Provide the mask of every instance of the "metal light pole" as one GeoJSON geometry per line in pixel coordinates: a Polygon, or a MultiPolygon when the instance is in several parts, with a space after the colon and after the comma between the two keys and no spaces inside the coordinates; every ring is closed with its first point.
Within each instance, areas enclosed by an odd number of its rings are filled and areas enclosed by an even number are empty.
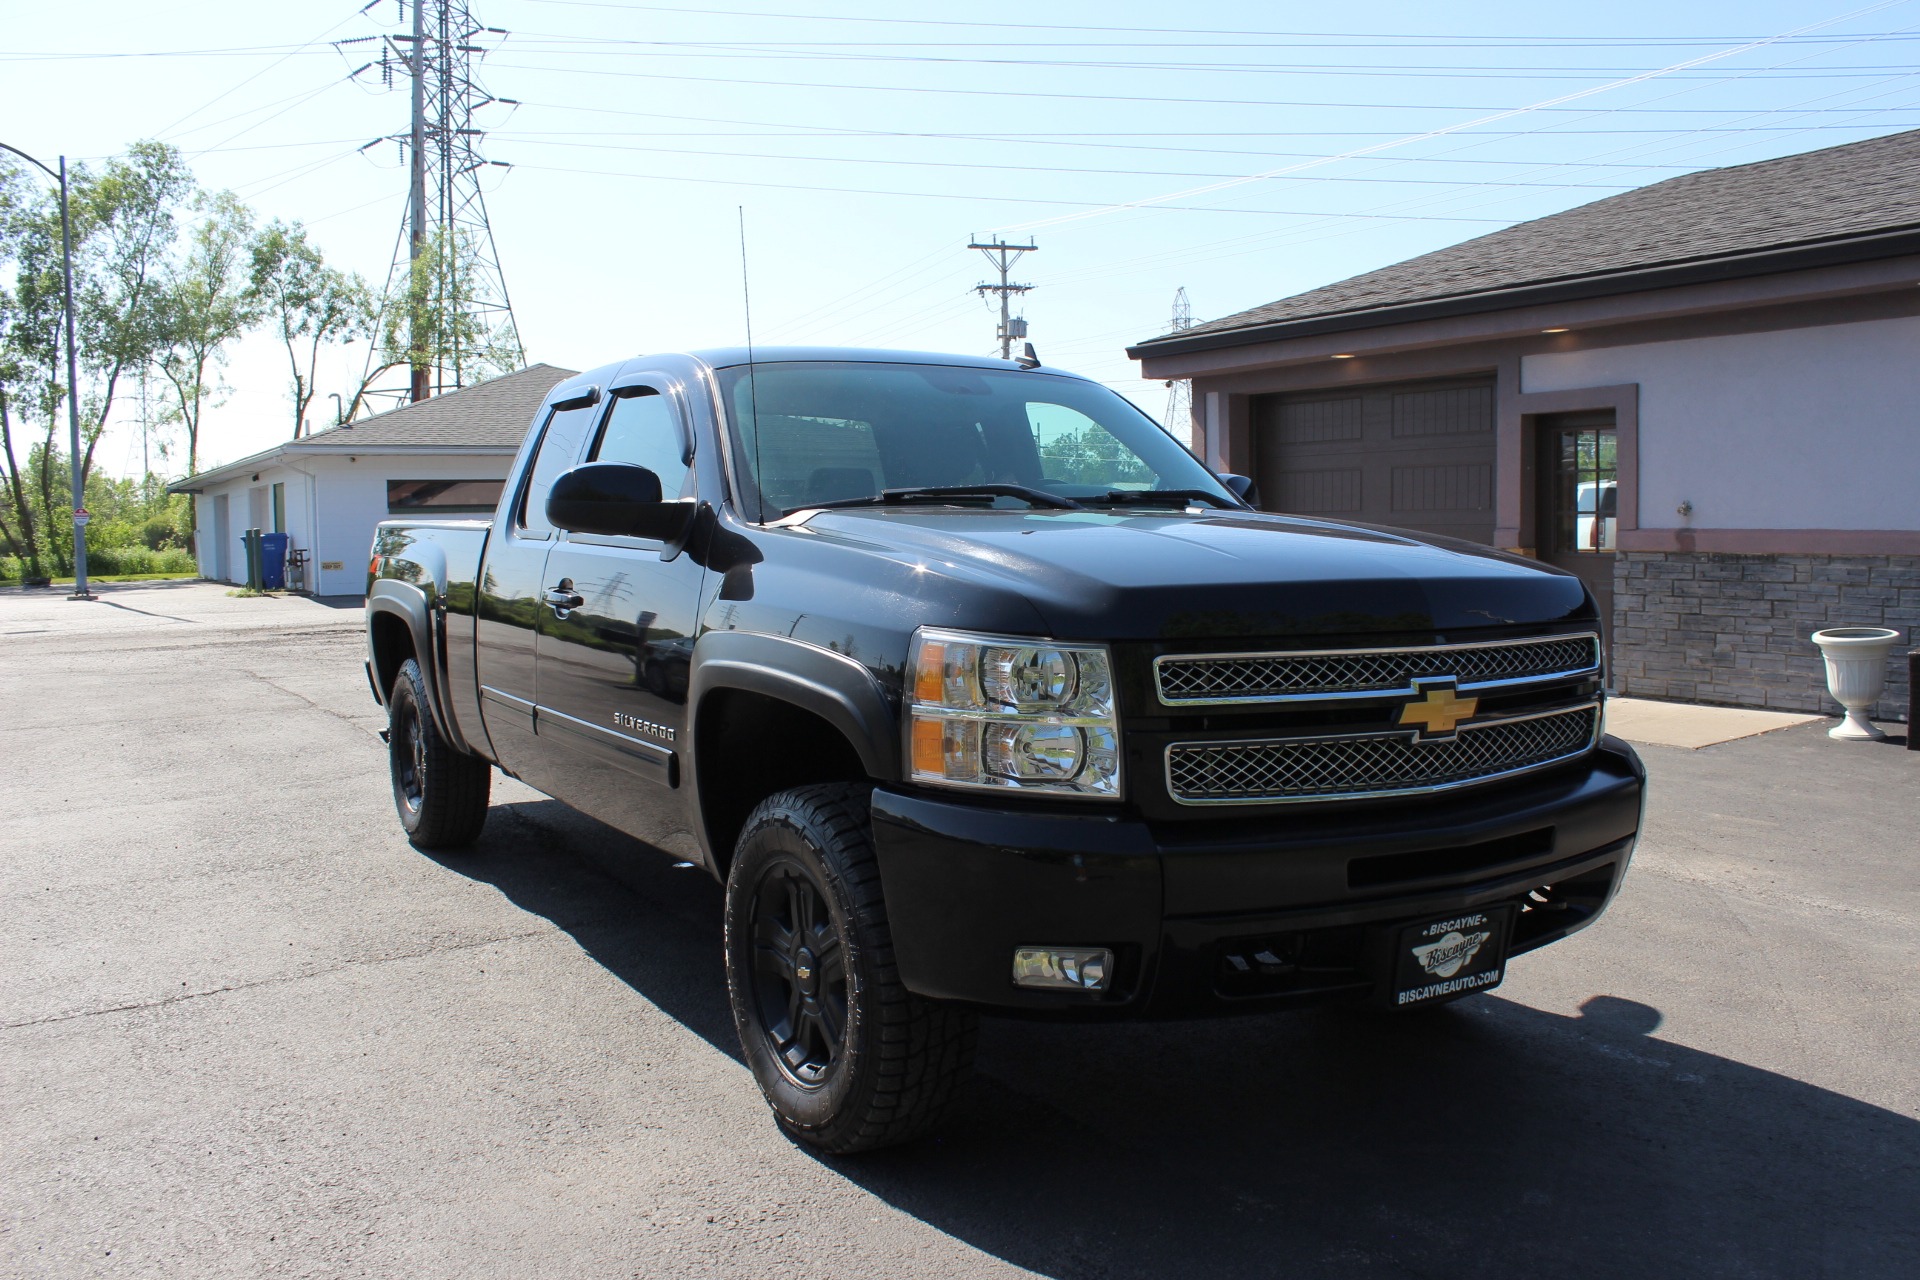
{"type": "Polygon", "coordinates": [[[58,158],[58,170],[50,168],[36,158],[5,143],[0,143],[0,149],[21,157],[56,179],[59,184],[63,258],[63,301],[68,381],[67,396],[70,432],[70,465],[73,512],[73,538],[75,569],[75,591],[68,598],[74,600],[91,600],[95,598],[88,589],[85,514],[77,401],[78,393],[75,328],[72,286],[71,237],[67,179],[64,155],[58,158]]]}

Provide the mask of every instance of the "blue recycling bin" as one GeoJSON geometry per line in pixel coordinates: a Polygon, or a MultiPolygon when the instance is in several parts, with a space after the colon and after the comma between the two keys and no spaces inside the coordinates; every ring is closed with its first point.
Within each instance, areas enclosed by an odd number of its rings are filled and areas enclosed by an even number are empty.
{"type": "Polygon", "coordinates": [[[263,588],[269,590],[283,590],[285,586],[285,569],[289,538],[288,533],[268,532],[260,535],[262,561],[261,574],[263,588]]]}

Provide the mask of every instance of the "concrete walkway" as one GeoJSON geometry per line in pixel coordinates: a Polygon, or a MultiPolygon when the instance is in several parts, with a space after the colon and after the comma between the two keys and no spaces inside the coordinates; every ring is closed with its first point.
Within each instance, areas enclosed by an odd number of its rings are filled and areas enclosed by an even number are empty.
{"type": "Polygon", "coordinates": [[[1622,697],[1610,698],[1606,706],[1606,731],[1630,742],[1695,749],[1784,729],[1826,718],[1815,715],[1732,708],[1622,697]]]}

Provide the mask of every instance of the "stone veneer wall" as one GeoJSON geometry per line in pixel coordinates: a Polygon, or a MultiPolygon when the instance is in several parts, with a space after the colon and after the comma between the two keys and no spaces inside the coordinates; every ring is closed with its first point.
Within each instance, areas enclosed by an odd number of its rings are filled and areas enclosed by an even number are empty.
{"type": "Polygon", "coordinates": [[[1613,688],[1626,695],[1839,715],[1839,708],[1826,692],[1823,660],[1808,637],[1816,630],[1839,626],[1882,626],[1900,630],[1903,638],[1888,662],[1888,686],[1874,713],[1876,720],[1907,719],[1906,649],[1920,645],[1920,556],[1692,553],[1676,552],[1617,552],[1612,652],[1613,688]]]}

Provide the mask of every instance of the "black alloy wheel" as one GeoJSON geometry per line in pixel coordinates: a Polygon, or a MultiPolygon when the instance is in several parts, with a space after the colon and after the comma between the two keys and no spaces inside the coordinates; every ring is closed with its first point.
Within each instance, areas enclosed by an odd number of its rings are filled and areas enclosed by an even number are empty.
{"type": "Polygon", "coordinates": [[[730,999],[745,1058],[779,1123],[789,1135],[824,1153],[848,1154],[906,1142],[933,1127],[950,1111],[971,1068],[978,1017],[968,1009],[915,995],[900,982],[871,838],[869,785],[818,784],[775,794],[752,811],[738,839],[727,880],[725,950],[730,999]]]}
{"type": "Polygon", "coordinates": [[[822,1084],[840,1056],[847,1021],[847,984],[843,948],[827,897],[802,864],[790,857],[779,859],[758,883],[751,912],[754,965],[749,981],[758,1014],[758,1026],[777,1064],[794,1084],[807,1089],[822,1084]]]}
{"type": "Polygon", "coordinates": [[[424,801],[427,746],[419,709],[411,698],[396,703],[390,725],[390,741],[396,796],[406,815],[417,815],[424,801]]]}
{"type": "Polygon", "coordinates": [[[488,813],[492,766],[484,759],[458,751],[441,736],[430,711],[424,676],[416,660],[409,658],[396,674],[388,701],[389,720],[388,749],[391,780],[397,814],[412,843],[419,848],[454,848],[468,846],[478,838],[488,813]]]}

